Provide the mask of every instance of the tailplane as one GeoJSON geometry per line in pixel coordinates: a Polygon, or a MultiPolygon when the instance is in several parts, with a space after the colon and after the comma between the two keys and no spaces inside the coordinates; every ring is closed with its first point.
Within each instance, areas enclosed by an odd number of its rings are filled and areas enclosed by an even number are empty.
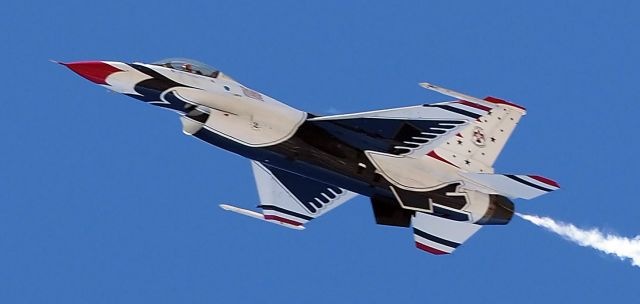
{"type": "Polygon", "coordinates": [[[558,190],[560,187],[558,183],[550,179],[536,175],[493,174],[477,173],[461,173],[459,174],[471,183],[466,187],[473,185],[479,190],[486,193],[493,193],[505,195],[512,198],[516,198],[531,199],[552,191],[558,190]]]}

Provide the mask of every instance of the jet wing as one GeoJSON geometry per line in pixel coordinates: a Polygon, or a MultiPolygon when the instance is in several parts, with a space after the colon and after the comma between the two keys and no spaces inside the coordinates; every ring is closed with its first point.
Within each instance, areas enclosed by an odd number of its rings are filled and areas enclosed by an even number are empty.
{"type": "Polygon", "coordinates": [[[480,229],[480,225],[446,219],[420,212],[416,212],[412,219],[415,243],[417,248],[436,255],[449,254],[455,250],[470,237],[480,229]]]}
{"type": "Polygon", "coordinates": [[[442,103],[430,105],[424,105],[350,114],[315,117],[308,120],[313,125],[345,142],[365,151],[373,151],[401,156],[407,156],[417,158],[425,155],[457,133],[481,115],[463,109],[464,105],[457,103],[442,103]]]}
{"type": "Polygon", "coordinates": [[[290,227],[300,229],[307,222],[328,212],[356,196],[357,194],[341,188],[292,173],[252,160],[252,165],[260,199],[259,207],[262,211],[262,216],[264,220],[290,227]]]}
{"type": "Polygon", "coordinates": [[[363,150],[417,158],[433,151],[433,155],[448,155],[455,154],[460,157],[452,160],[445,157],[446,161],[458,167],[464,167],[467,171],[484,172],[492,171],[491,166],[520,118],[525,112],[524,107],[493,97],[480,99],[427,83],[420,83],[422,87],[459,99],[454,101],[349,114],[316,117],[308,119],[321,128],[346,142],[351,143],[363,150]],[[448,141],[455,135],[459,136],[457,141],[448,141]],[[471,165],[464,160],[475,158],[471,165]],[[482,147],[484,151],[477,151],[482,147]]]}

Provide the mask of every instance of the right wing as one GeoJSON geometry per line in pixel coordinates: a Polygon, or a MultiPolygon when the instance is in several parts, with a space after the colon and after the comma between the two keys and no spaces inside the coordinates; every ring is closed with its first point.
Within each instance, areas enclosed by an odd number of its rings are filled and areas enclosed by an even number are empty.
{"type": "Polygon", "coordinates": [[[346,202],[357,195],[356,193],[322,182],[264,164],[256,161],[251,162],[260,199],[260,204],[258,208],[262,209],[262,214],[257,212],[225,204],[219,206],[225,210],[234,212],[244,215],[299,230],[304,229],[304,224],[309,221],[322,215],[346,202]]]}
{"type": "Polygon", "coordinates": [[[251,161],[260,198],[260,206],[265,220],[296,226],[300,226],[313,219],[324,214],[349,200],[358,194],[338,187],[311,179],[254,161],[251,161]]]}

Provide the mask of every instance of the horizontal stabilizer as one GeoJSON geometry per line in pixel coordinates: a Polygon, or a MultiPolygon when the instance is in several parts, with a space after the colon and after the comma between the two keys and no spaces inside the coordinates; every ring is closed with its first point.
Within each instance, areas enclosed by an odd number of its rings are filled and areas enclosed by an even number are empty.
{"type": "Polygon", "coordinates": [[[454,221],[420,212],[417,212],[412,219],[415,243],[417,248],[433,254],[439,255],[452,253],[459,246],[480,229],[480,225],[473,224],[465,222],[454,221]]]}
{"type": "Polygon", "coordinates": [[[560,188],[558,183],[550,179],[541,176],[533,175],[521,175],[499,174],[469,173],[461,173],[462,176],[477,184],[498,194],[501,194],[513,198],[531,199],[549,192],[554,191],[560,188]]]}

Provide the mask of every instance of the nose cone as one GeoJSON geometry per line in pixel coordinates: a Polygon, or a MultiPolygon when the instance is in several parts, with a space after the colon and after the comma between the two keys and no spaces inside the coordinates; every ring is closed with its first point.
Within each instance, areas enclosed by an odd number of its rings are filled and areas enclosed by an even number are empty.
{"type": "Polygon", "coordinates": [[[110,75],[114,73],[123,71],[113,66],[101,61],[81,61],[83,62],[60,63],[73,71],[79,75],[97,84],[108,85],[106,78],[110,75]]]}

